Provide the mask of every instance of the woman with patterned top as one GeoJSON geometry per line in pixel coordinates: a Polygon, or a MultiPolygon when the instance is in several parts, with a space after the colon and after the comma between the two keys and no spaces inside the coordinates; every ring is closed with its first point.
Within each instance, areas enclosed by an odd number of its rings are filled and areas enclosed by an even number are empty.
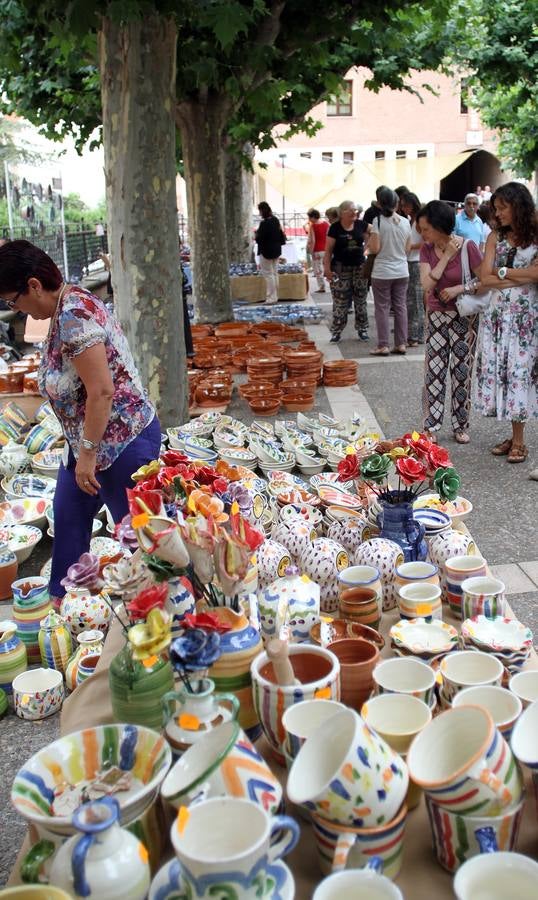
{"type": "Polygon", "coordinates": [[[491,305],[481,317],[478,341],[475,407],[484,415],[511,422],[511,436],[494,446],[491,452],[496,456],[506,456],[509,463],[523,463],[529,454],[524,439],[525,422],[538,418],[538,220],[534,202],[528,189],[522,184],[510,182],[497,189],[491,198],[494,229],[487,239],[481,278],[483,285],[494,289],[491,305]]]}
{"type": "Polygon", "coordinates": [[[100,506],[105,502],[116,523],[128,512],[126,488],[133,486],[132,473],[158,455],[160,446],[160,423],[143,387],[126,339],[117,320],[100,299],[80,287],[64,283],[60,270],[44,251],[24,240],[15,240],[0,248],[0,293],[10,308],[24,312],[36,319],[51,319],[39,375],[40,392],[48,398],[66,439],[63,461],[60,467],[54,501],[55,534],[49,591],[57,601],[66,592],[60,583],[69,566],[89,549],[93,519],[100,506]]]}

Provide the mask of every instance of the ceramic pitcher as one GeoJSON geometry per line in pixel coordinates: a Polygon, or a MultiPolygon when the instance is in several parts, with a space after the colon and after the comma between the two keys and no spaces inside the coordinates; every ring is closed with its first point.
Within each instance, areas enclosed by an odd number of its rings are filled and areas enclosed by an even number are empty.
{"type": "Polygon", "coordinates": [[[90,655],[100,655],[103,649],[104,637],[103,633],[96,629],[84,631],[77,635],[76,639],[79,645],[75,652],[70,658],[67,664],[65,672],[65,680],[67,689],[73,691],[77,685],[77,673],[80,663],[85,656],[90,655]]]}
{"type": "Polygon", "coordinates": [[[214,682],[208,678],[191,680],[192,694],[185,686],[179,691],[166,693],[162,700],[165,734],[174,754],[179,756],[190,746],[197,743],[216,727],[224,722],[237,719],[240,705],[236,695],[229,693],[216,693],[214,682]]]}
{"type": "Polygon", "coordinates": [[[73,637],[88,629],[98,629],[107,634],[111,616],[110,600],[106,592],[91,593],[87,588],[71,589],[66,593],[61,603],[60,612],[70,630],[73,637]]]}
{"type": "Polygon", "coordinates": [[[13,679],[27,669],[27,652],[24,644],[17,635],[17,624],[9,620],[5,620],[0,623],[0,688],[8,693],[12,693],[12,685],[13,679]]]}
{"type": "Polygon", "coordinates": [[[65,674],[66,667],[72,652],[71,635],[62,618],[52,609],[45,618],[41,620],[38,640],[43,668],[53,668],[65,674]]]}
{"type": "Polygon", "coordinates": [[[112,660],[109,669],[109,682],[113,713],[115,721],[143,725],[159,731],[162,724],[162,712],[161,701],[166,693],[172,691],[174,686],[173,673],[170,661],[157,656],[151,657],[141,662],[133,659],[130,647],[127,643],[112,660]]]}
{"type": "Polygon", "coordinates": [[[51,608],[51,603],[48,591],[48,580],[37,576],[19,579],[12,584],[13,598],[13,619],[17,624],[19,636],[26,646],[29,665],[39,665],[41,660],[38,638],[41,620],[47,615],[51,608]]]}

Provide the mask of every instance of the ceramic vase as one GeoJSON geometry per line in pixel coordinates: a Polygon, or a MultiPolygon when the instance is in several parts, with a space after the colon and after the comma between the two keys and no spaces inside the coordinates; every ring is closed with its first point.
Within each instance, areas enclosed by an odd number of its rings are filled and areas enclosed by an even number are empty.
{"type": "Polygon", "coordinates": [[[150,883],[150,871],[147,849],[137,838],[119,825],[119,806],[115,798],[106,797],[81,805],[72,819],[79,834],[69,839],[58,850],[50,867],[50,882],[66,890],[74,897],[97,897],[101,900],[143,900],[148,894],[150,883]]]}
{"type": "Polygon", "coordinates": [[[316,538],[301,556],[300,565],[304,572],[314,581],[320,585],[321,593],[320,607],[323,612],[332,613],[336,611],[338,607],[339,584],[338,579],[339,573],[349,566],[349,555],[342,545],[330,538],[316,538]]]}
{"type": "Polygon", "coordinates": [[[310,637],[310,629],[319,621],[320,603],[320,587],[307,576],[300,576],[295,567],[283,578],[276,579],[260,593],[258,607],[263,638],[267,640],[278,635],[282,625],[288,625],[290,632],[290,639],[297,641],[308,641],[310,637]]]}
{"type": "MultiPolygon", "coordinates": [[[[426,559],[428,548],[424,538],[425,532],[424,525],[416,521],[413,516],[413,509],[412,500],[402,499],[398,502],[389,503],[381,499],[381,512],[378,518],[381,529],[380,537],[395,542],[401,547],[404,554],[404,561],[407,562],[426,559]]],[[[396,501],[398,495],[407,492],[389,491],[396,501]]]]}
{"type": "Polygon", "coordinates": [[[69,590],[65,595],[61,603],[60,612],[74,638],[83,631],[97,629],[106,634],[110,623],[111,613],[109,595],[104,591],[97,593],[92,593],[86,588],[69,590]]]}
{"type": "Polygon", "coordinates": [[[26,647],[17,634],[17,624],[11,621],[5,620],[0,623],[0,688],[8,694],[12,693],[12,683],[15,677],[25,671],[28,665],[26,647]]]}
{"type": "Polygon", "coordinates": [[[125,645],[111,661],[109,672],[109,682],[112,706],[115,721],[143,725],[159,731],[162,725],[162,699],[166,693],[173,690],[174,684],[172,667],[169,661],[157,656],[151,657],[141,662],[133,659],[129,643],[125,645]]]}
{"type": "Polygon", "coordinates": [[[0,545],[0,600],[5,600],[11,598],[12,594],[12,584],[17,577],[18,567],[17,556],[5,545],[0,545]]]}
{"type": "Polygon", "coordinates": [[[51,611],[51,603],[48,591],[48,580],[37,576],[17,580],[12,584],[13,596],[13,620],[17,623],[18,635],[26,646],[29,665],[39,665],[41,661],[40,651],[38,638],[41,620],[51,611]]]}
{"type": "Polygon", "coordinates": [[[102,653],[98,653],[89,653],[80,659],[76,672],[76,686],[78,686],[94,674],[102,653]]]}
{"type": "Polygon", "coordinates": [[[103,633],[98,630],[88,630],[77,635],[76,640],[79,646],[75,652],[70,658],[67,664],[65,672],[65,680],[67,689],[73,691],[77,685],[77,675],[78,667],[82,659],[88,655],[100,655],[103,649],[104,637],[103,633]]]}
{"type": "Polygon", "coordinates": [[[192,745],[198,743],[220,724],[237,718],[239,710],[239,702],[235,694],[215,692],[215,684],[210,678],[191,679],[192,694],[184,686],[181,690],[165,694],[162,700],[165,726],[164,732],[175,756],[179,756],[192,745]]]}
{"type": "Polygon", "coordinates": [[[397,604],[397,595],[394,584],[396,568],[404,562],[404,554],[400,545],[393,541],[380,538],[373,538],[363,543],[359,548],[355,556],[356,565],[369,565],[375,567],[379,572],[383,588],[383,610],[386,611],[394,608],[397,604]]]}
{"type": "Polygon", "coordinates": [[[41,620],[38,639],[42,664],[44,668],[53,668],[65,675],[66,668],[72,652],[71,634],[61,616],[52,609],[45,618],[41,620]]]}
{"type": "Polygon", "coordinates": [[[297,682],[289,685],[281,685],[277,683],[272,663],[265,652],[259,654],[252,664],[252,676],[254,704],[264,732],[275,758],[283,765],[285,760],[281,748],[287,736],[282,722],[282,715],[288,707],[304,700],[321,699],[340,700],[340,665],[336,656],[325,648],[307,644],[290,644],[289,649],[289,659],[297,682]]]}
{"type": "Polygon", "coordinates": [[[251,623],[243,611],[238,613],[227,607],[212,607],[209,611],[218,618],[231,626],[231,630],[221,635],[221,656],[208,671],[208,676],[214,681],[216,692],[232,692],[240,702],[238,720],[241,727],[252,741],[256,740],[261,732],[258,714],[253,703],[252,690],[251,664],[263,648],[259,632],[251,623]]]}
{"type": "Polygon", "coordinates": [[[182,620],[186,613],[195,613],[195,599],[191,590],[180,577],[173,577],[168,580],[169,591],[165,606],[165,610],[172,616],[172,640],[179,635],[182,629],[182,620]]]}

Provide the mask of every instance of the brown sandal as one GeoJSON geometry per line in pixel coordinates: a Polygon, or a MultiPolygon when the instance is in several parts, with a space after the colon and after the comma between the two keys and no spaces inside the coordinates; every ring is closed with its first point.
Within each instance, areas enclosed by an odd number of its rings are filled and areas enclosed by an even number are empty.
{"type": "Polygon", "coordinates": [[[510,450],[507,456],[507,461],[511,463],[520,463],[525,461],[528,455],[528,448],[524,445],[517,445],[512,443],[510,450]]]}
{"type": "Polygon", "coordinates": [[[509,454],[512,446],[512,439],[507,439],[495,446],[491,449],[491,453],[496,456],[501,456],[509,454]]]}

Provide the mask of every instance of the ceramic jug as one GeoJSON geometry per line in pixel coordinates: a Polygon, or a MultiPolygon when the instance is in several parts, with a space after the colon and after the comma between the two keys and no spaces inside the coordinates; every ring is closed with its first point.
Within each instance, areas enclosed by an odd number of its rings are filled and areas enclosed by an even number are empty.
{"type": "Polygon", "coordinates": [[[41,620],[38,640],[40,651],[41,661],[44,668],[53,668],[65,674],[66,667],[72,652],[71,635],[62,618],[52,609],[45,618],[41,620]]]}
{"type": "Polygon", "coordinates": [[[111,617],[110,600],[106,592],[92,593],[86,588],[68,590],[61,603],[60,612],[70,630],[71,634],[74,638],[83,631],[89,629],[97,629],[106,634],[109,626],[111,617]]]}
{"type": "Polygon", "coordinates": [[[48,590],[48,581],[44,578],[37,576],[19,579],[12,584],[13,598],[13,619],[17,624],[19,636],[26,646],[29,665],[40,665],[41,658],[38,638],[41,620],[46,616],[51,609],[51,602],[48,590]]]}
{"type": "Polygon", "coordinates": [[[168,579],[169,592],[165,605],[166,611],[172,616],[172,639],[178,636],[182,629],[182,620],[186,613],[195,613],[195,599],[193,595],[192,588],[187,585],[191,584],[185,579],[177,577],[172,577],[168,579]]]}
{"type": "Polygon", "coordinates": [[[79,645],[75,652],[68,661],[65,671],[65,680],[66,686],[69,691],[73,691],[77,685],[77,673],[81,660],[88,655],[100,655],[103,648],[104,636],[101,631],[96,629],[92,630],[84,631],[77,635],[76,640],[79,645]]]}
{"type": "Polygon", "coordinates": [[[159,731],[162,725],[162,710],[161,701],[165,694],[173,690],[174,686],[173,672],[170,661],[158,656],[153,656],[141,662],[133,659],[129,643],[125,645],[112,660],[109,669],[109,682],[112,706],[115,721],[142,725],[159,731]]]}
{"type": "MultiPolygon", "coordinates": [[[[62,888],[74,897],[94,897],[100,900],[143,900],[147,895],[151,883],[147,849],[135,836],[119,825],[119,804],[114,797],[105,797],[81,805],[73,815],[73,824],[79,833],[60,846],[50,864],[46,864],[50,883],[62,888]]],[[[23,869],[23,880],[27,882],[38,881],[44,863],[55,852],[55,845],[50,841],[40,841],[27,855],[23,869]]]]}
{"type": "Polygon", "coordinates": [[[179,756],[190,746],[197,743],[216,727],[225,722],[236,719],[239,711],[239,701],[234,694],[215,692],[215,684],[209,677],[195,680],[191,679],[192,694],[184,687],[178,691],[166,693],[162,700],[165,735],[175,756],[179,756]]]}
{"type": "Polygon", "coordinates": [[[7,693],[11,693],[13,679],[27,669],[27,652],[24,644],[17,635],[17,624],[8,620],[0,621],[0,688],[7,693]]]}
{"type": "Polygon", "coordinates": [[[320,604],[320,587],[306,575],[299,575],[299,570],[293,566],[289,566],[283,578],[278,578],[260,592],[258,605],[263,638],[267,640],[278,635],[282,626],[287,626],[290,631],[290,639],[298,641],[309,641],[311,627],[319,622],[320,604]]]}

